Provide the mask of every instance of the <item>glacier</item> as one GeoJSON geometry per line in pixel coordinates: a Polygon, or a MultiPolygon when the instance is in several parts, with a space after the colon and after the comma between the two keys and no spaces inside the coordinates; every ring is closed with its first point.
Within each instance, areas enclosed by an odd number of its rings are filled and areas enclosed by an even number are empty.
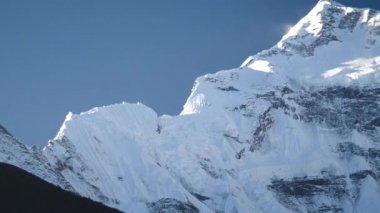
{"type": "Polygon", "coordinates": [[[78,114],[69,113],[56,137],[35,154],[48,169],[58,178],[48,181],[125,212],[377,212],[380,206],[380,12],[370,9],[351,8],[330,0],[320,0],[314,8],[292,28],[274,47],[247,58],[240,67],[202,76],[197,79],[180,115],[174,116],[165,115],[159,116],[151,109],[143,104],[123,103],[100,107],[78,114]]]}

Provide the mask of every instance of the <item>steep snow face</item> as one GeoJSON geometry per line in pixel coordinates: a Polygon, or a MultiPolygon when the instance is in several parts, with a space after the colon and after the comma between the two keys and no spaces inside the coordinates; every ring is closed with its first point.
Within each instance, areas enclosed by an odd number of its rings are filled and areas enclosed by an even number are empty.
{"type": "Polygon", "coordinates": [[[53,184],[57,185],[66,190],[74,191],[70,184],[66,181],[60,173],[52,169],[47,161],[40,152],[36,149],[30,149],[20,142],[13,136],[2,126],[0,124],[0,162],[11,164],[23,169],[53,184]]]}
{"type": "Polygon", "coordinates": [[[157,116],[155,112],[144,105],[123,103],[94,109],[78,115],[69,114],[57,136],[44,148],[43,153],[53,167],[81,194],[127,212],[153,212],[168,211],[201,212],[376,212],[380,206],[379,182],[380,172],[380,106],[379,65],[380,49],[377,43],[380,17],[377,11],[348,8],[334,2],[323,0],[311,12],[289,31],[276,46],[247,59],[242,67],[206,75],[198,78],[181,114],[177,116],[157,116]]]}
{"type": "Polygon", "coordinates": [[[76,190],[83,195],[128,212],[146,211],[162,198],[170,198],[182,201],[184,206],[188,202],[207,213],[207,208],[184,188],[178,180],[172,178],[166,167],[159,162],[153,152],[158,151],[154,148],[159,144],[159,133],[160,129],[159,120],[155,112],[142,104],[133,104],[123,103],[105,107],[95,108],[79,115],[69,114],[56,138],[50,142],[44,149],[44,153],[56,170],[60,171],[76,190]]]}

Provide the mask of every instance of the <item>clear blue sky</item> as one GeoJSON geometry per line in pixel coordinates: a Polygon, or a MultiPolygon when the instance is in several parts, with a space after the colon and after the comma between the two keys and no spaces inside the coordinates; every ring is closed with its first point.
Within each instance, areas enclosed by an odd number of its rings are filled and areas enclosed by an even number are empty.
{"type": "MultiPolygon", "coordinates": [[[[77,113],[88,110],[93,107],[126,101],[131,102],[139,101],[151,107],[159,114],[178,114],[190,92],[193,82],[197,76],[239,66],[246,57],[275,44],[281,37],[288,25],[293,24],[302,17],[316,4],[317,0],[151,0],[101,0],[23,0],[0,0],[0,123],[6,127],[23,142],[29,144],[45,145],[48,139],[53,138],[58,130],[66,114],[70,111],[77,113]]],[[[352,6],[380,8],[380,0],[343,0],[339,2],[352,6]]]]}

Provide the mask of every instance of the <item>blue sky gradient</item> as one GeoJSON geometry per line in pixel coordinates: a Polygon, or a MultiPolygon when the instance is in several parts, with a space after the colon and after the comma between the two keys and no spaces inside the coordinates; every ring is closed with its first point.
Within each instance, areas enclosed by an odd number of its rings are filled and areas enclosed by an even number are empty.
{"type": "MultiPolygon", "coordinates": [[[[0,123],[6,127],[25,144],[42,146],[46,144],[48,139],[53,138],[58,130],[66,114],[70,111],[77,113],[88,110],[93,107],[122,102],[141,102],[151,107],[159,114],[178,114],[190,92],[193,82],[197,76],[239,66],[248,56],[274,45],[285,32],[288,26],[293,24],[306,14],[317,2],[316,0],[209,0],[163,0],[159,1],[97,0],[49,0],[41,1],[1,0],[0,5],[0,109],[0,123]]],[[[346,0],[340,2],[350,6],[380,8],[380,0],[346,0]]]]}

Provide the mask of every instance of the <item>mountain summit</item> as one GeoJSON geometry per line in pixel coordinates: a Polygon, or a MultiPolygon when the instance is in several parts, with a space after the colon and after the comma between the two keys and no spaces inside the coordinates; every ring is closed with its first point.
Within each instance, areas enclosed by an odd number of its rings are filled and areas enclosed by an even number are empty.
{"type": "Polygon", "coordinates": [[[75,192],[126,212],[377,212],[380,207],[380,44],[380,13],[370,9],[359,9],[347,7],[333,1],[322,0],[273,47],[248,58],[239,68],[222,71],[197,78],[191,93],[179,116],[159,116],[145,105],[124,103],[96,108],[78,115],[70,113],[66,118],[58,134],[41,152],[41,158],[72,187],[75,192]]]}
{"type": "Polygon", "coordinates": [[[366,85],[379,84],[380,80],[378,71],[380,60],[378,56],[379,51],[380,19],[379,12],[369,9],[361,9],[346,7],[333,1],[322,0],[302,19],[272,48],[250,57],[243,63],[242,67],[247,67],[259,71],[273,72],[279,75],[287,81],[291,80],[305,87],[315,86],[338,85],[345,86],[362,84],[362,86],[366,85]]]}

